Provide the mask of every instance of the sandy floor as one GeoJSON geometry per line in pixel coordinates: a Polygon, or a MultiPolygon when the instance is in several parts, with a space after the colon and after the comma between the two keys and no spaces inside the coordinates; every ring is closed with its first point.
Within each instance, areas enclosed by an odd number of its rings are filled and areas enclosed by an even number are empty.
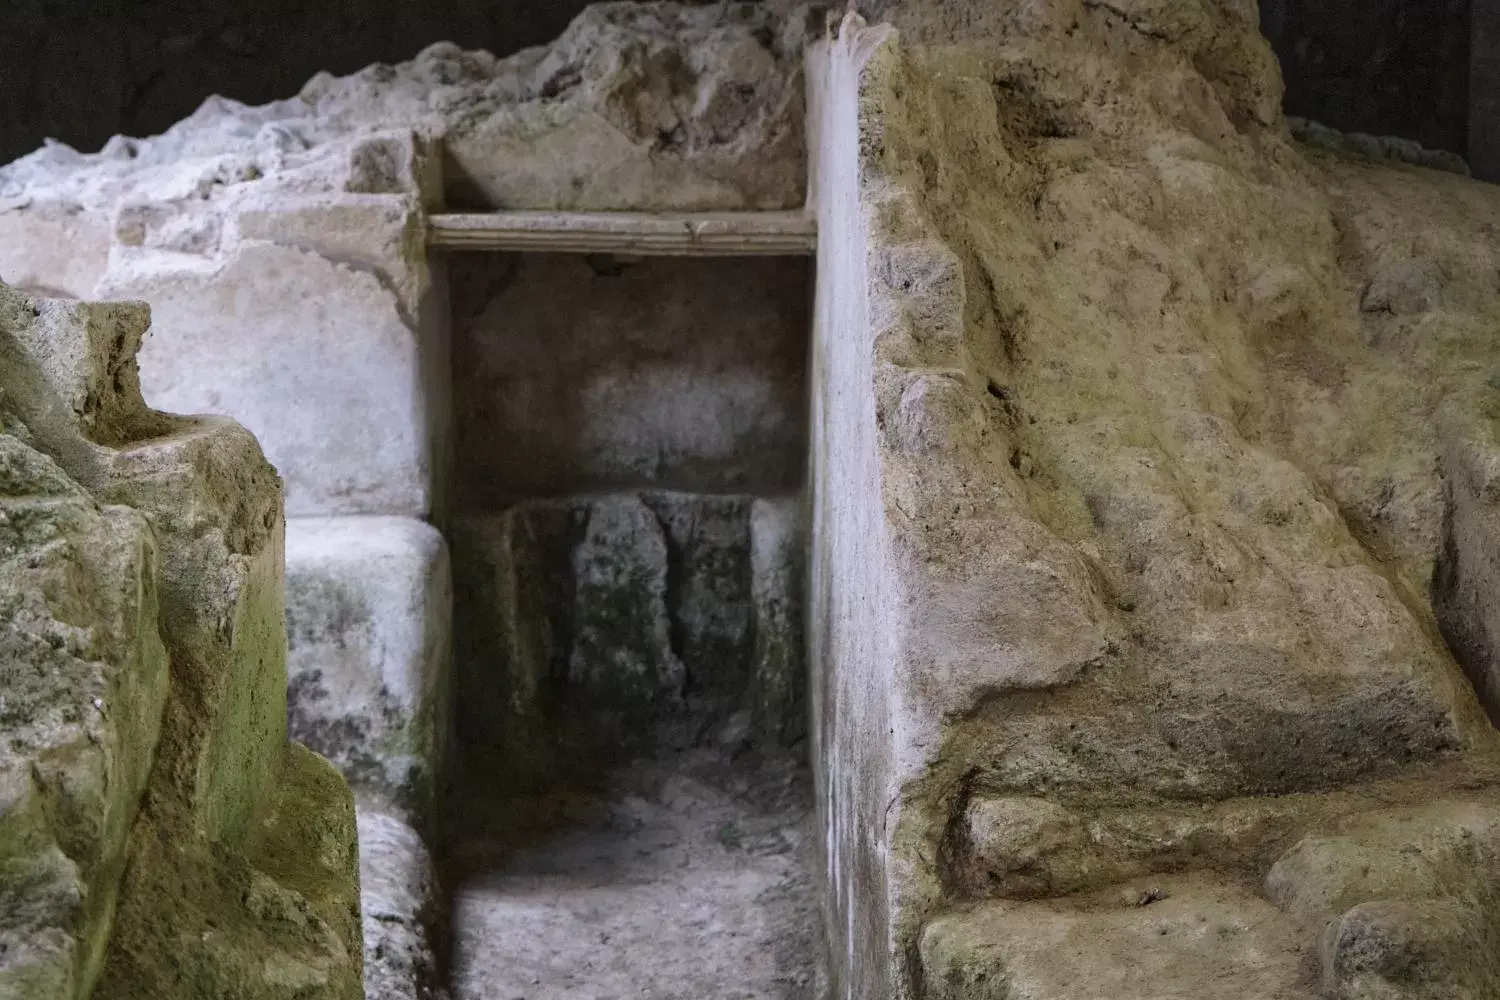
{"type": "Polygon", "coordinates": [[[663,1000],[816,1000],[819,995],[815,906],[809,869],[811,807],[805,770],[787,762],[731,761],[715,751],[696,752],[620,767],[595,794],[561,791],[545,798],[472,809],[459,817],[448,867],[453,896],[453,995],[459,1000],[611,1000],[646,997],[663,1000]]]}

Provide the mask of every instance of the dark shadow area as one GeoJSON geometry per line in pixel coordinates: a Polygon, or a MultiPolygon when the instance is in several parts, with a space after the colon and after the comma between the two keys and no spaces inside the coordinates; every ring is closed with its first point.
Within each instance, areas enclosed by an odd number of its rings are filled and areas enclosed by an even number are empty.
{"type": "Polygon", "coordinates": [[[406,61],[429,45],[443,40],[502,56],[555,39],[588,0],[494,0],[479,4],[464,0],[267,0],[242,4],[223,0],[3,0],[0,9],[0,161],[4,164],[39,147],[49,136],[88,153],[98,150],[111,135],[154,136],[190,114],[208,97],[216,94],[253,105],[293,97],[318,72],[347,75],[373,63],[406,61]]]}
{"type": "Polygon", "coordinates": [[[1260,0],[1262,29],[1280,60],[1286,85],[1285,109],[1289,115],[1310,119],[1340,131],[1403,137],[1427,147],[1467,156],[1469,143],[1470,0],[1381,0],[1353,3],[1348,0],[1260,0]]]}

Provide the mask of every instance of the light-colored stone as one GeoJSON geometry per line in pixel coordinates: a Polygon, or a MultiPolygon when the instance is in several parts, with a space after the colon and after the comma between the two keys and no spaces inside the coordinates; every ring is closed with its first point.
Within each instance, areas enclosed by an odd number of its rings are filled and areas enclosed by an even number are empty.
{"type": "Polygon", "coordinates": [[[1242,889],[1193,875],[1115,887],[1083,899],[1043,903],[988,903],[975,910],[949,913],[929,923],[920,942],[926,996],[936,1000],[1206,1000],[1229,996],[1245,1000],[1313,1000],[1319,994],[1303,982],[1302,941],[1298,926],[1264,901],[1242,889]]]}
{"type": "Polygon", "coordinates": [[[441,927],[439,889],[434,864],[421,835],[403,818],[375,805],[358,809],[360,879],[364,948],[364,1000],[441,1000],[447,993],[443,990],[434,935],[441,927]]]}
{"type": "Polygon", "coordinates": [[[288,508],[293,515],[381,513],[421,516],[429,512],[432,460],[416,333],[403,321],[398,298],[374,275],[343,266],[311,252],[259,241],[246,241],[220,267],[166,267],[153,273],[141,269],[107,279],[102,291],[151,301],[158,327],[142,351],[143,389],[151,404],[181,412],[231,414],[265,442],[267,455],[287,480],[288,508]]]}
{"type": "Polygon", "coordinates": [[[441,535],[431,526],[409,518],[372,517],[288,519],[286,584],[290,736],[331,759],[360,795],[369,795],[386,806],[407,810],[419,825],[432,818],[448,726],[452,599],[447,547],[441,535]]]}
{"type": "Polygon", "coordinates": [[[889,946],[890,892],[886,891],[890,853],[882,847],[883,831],[900,817],[898,753],[908,734],[893,732],[898,720],[894,676],[899,660],[898,588],[882,491],[869,317],[867,245],[860,192],[860,81],[869,58],[890,33],[849,16],[832,39],[822,38],[808,53],[810,182],[820,241],[809,371],[809,559],[807,569],[807,652],[821,860],[826,869],[823,910],[832,994],[860,998],[889,996],[896,978],[889,946]]]}
{"type": "MultiPolygon", "coordinates": [[[[99,154],[84,155],[55,144],[0,169],[0,277],[82,295],[143,298],[156,309],[156,337],[143,354],[148,399],[157,407],[230,416],[252,429],[287,483],[288,510],[294,515],[384,514],[443,517],[447,465],[447,307],[425,264],[423,213],[448,200],[465,206],[579,210],[797,210],[805,202],[799,35],[761,4],[685,5],[621,3],[591,6],[556,43],[502,59],[440,43],[398,67],[373,67],[341,80],[319,75],[295,98],[252,109],[217,96],[161,137],[114,140],[99,154]]],[[[752,382],[725,396],[740,426],[785,403],[778,387],[752,382]]],[[[727,462],[739,437],[709,431],[717,421],[680,407],[671,418],[705,436],[727,462]]],[[[686,374],[668,372],[622,393],[661,388],[690,398],[686,374]]],[[[609,427],[642,428],[596,420],[595,452],[622,445],[609,427]]],[[[592,404],[609,408],[621,402],[620,386],[595,385],[592,404]]],[[[765,431],[795,443],[801,423],[765,431]]]]}
{"type": "Polygon", "coordinates": [[[292,193],[416,193],[444,181],[452,197],[487,207],[590,210],[790,209],[802,206],[804,181],[799,32],[783,29],[776,12],[758,3],[710,5],[607,3],[588,7],[556,42],[502,59],[441,42],[399,66],[373,66],[345,78],[319,74],[294,98],[253,108],[216,96],[159,138],[114,140],[99,154],[84,155],[55,143],[0,170],[8,202],[58,200],[113,214],[121,203],[235,199],[250,187],[273,187],[292,193]],[[447,178],[435,177],[438,161],[426,141],[440,136],[447,150],[447,178]]]}
{"type": "Polygon", "coordinates": [[[110,220],[100,213],[86,212],[81,204],[64,199],[39,201],[28,196],[15,199],[0,199],[0,280],[36,295],[63,298],[87,298],[106,270],[113,233],[110,220]]]}

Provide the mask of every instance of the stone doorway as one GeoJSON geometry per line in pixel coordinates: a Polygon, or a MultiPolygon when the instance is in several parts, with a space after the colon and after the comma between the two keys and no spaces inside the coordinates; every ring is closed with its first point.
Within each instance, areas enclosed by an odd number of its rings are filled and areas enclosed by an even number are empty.
{"type": "Polygon", "coordinates": [[[811,303],[809,260],[790,257],[697,258],[538,253],[458,253],[447,258],[453,312],[454,476],[449,533],[455,578],[455,734],[444,813],[443,870],[451,900],[451,977],[454,999],[620,997],[804,998],[816,995],[817,920],[811,873],[812,789],[807,765],[801,507],[807,436],[806,370],[811,303]]]}

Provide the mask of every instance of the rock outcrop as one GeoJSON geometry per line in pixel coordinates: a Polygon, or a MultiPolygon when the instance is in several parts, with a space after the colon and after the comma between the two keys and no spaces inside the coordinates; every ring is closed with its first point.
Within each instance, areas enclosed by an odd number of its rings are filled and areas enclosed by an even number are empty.
{"type": "Polygon", "coordinates": [[[135,357],[150,318],[144,305],[43,301],[0,285],[0,532],[4,757],[0,931],[0,995],[19,998],[284,997],[290,988],[310,997],[349,1000],[361,996],[354,809],[346,785],[326,761],[285,740],[286,653],[282,594],[283,522],[280,481],[247,431],[221,418],[180,418],[149,411],[141,398],[135,357]]]}
{"type": "Polygon", "coordinates": [[[820,738],[831,767],[826,799],[836,980],[859,996],[1067,999],[1080,996],[1479,997],[1494,993],[1497,858],[1488,829],[1500,795],[1496,737],[1474,688],[1495,706],[1492,511],[1496,287],[1492,245],[1500,194],[1462,177],[1295,144],[1281,115],[1279,76],[1248,1],[1100,3],[1052,0],[1015,6],[887,4],[897,41],[850,20],[821,50],[814,116],[822,135],[858,145],[848,164],[819,148],[820,240],[858,258],[819,292],[846,298],[821,316],[815,359],[815,484],[814,647],[827,661],[820,738]],[[829,87],[867,58],[857,95],[829,87]]]}

